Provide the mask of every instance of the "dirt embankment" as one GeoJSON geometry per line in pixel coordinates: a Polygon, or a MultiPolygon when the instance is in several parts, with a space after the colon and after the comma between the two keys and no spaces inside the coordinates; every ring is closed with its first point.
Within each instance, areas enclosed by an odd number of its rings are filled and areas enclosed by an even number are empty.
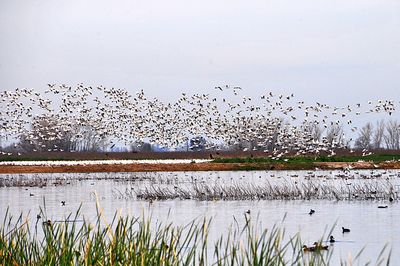
{"type": "Polygon", "coordinates": [[[119,164],[107,165],[103,164],[87,165],[79,165],[69,166],[65,165],[53,166],[22,166],[12,165],[0,166],[0,174],[35,173],[80,173],[103,172],[159,172],[182,171],[226,171],[249,170],[303,170],[326,169],[332,170],[335,169],[400,169],[400,162],[386,162],[382,163],[362,162],[349,163],[343,162],[317,162],[309,164],[290,164],[278,163],[274,164],[262,163],[193,163],[171,164],[119,164]]]}
{"type": "Polygon", "coordinates": [[[16,166],[12,165],[0,166],[0,173],[80,173],[103,172],[148,172],[171,171],[215,171],[234,170],[238,170],[239,165],[218,163],[198,163],[166,164],[147,164],[141,163],[139,164],[113,164],[107,165],[103,164],[85,165],[77,165],[69,166],[65,165],[55,166],[16,166]]]}

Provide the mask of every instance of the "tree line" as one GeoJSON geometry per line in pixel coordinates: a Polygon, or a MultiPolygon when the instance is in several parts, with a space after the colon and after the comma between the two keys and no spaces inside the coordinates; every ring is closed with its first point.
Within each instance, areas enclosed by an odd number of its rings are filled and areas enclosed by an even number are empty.
{"type": "MultiPolygon", "coordinates": [[[[357,130],[357,135],[354,141],[345,138],[344,130],[341,124],[333,124],[325,128],[315,123],[305,123],[297,130],[302,131],[302,138],[296,139],[289,137],[283,137],[279,135],[289,136],[292,134],[300,134],[297,132],[291,132],[285,129],[286,124],[282,119],[281,123],[274,123],[274,127],[268,128],[259,127],[258,138],[250,139],[245,130],[239,128],[237,138],[231,142],[216,144],[208,141],[206,136],[198,136],[190,138],[188,142],[181,145],[181,150],[192,151],[200,151],[210,149],[233,150],[259,150],[270,151],[284,149],[288,147],[301,147],[303,151],[313,150],[322,143],[341,148],[349,148],[363,150],[376,150],[381,149],[400,150],[400,125],[399,120],[380,120],[374,123],[368,122],[362,127],[357,130]],[[301,143],[301,141],[305,142],[303,148],[301,143]],[[296,141],[300,143],[290,143],[296,141]],[[269,140],[267,143],[265,139],[269,140]]],[[[32,122],[30,129],[24,133],[19,135],[18,141],[14,144],[2,149],[12,151],[34,152],[53,151],[98,152],[113,151],[115,144],[109,141],[108,137],[100,137],[95,128],[88,126],[77,126],[73,130],[69,129],[64,131],[60,129],[60,124],[58,116],[37,116],[32,122]]],[[[145,151],[154,151],[154,146],[146,141],[132,143],[123,149],[136,152],[145,151]]]]}
{"type": "Polygon", "coordinates": [[[358,136],[355,141],[354,146],[358,149],[369,149],[367,150],[376,149],[381,149],[400,150],[400,123],[396,120],[391,120],[387,121],[381,120],[375,123],[367,122],[358,132],[358,136]]]}

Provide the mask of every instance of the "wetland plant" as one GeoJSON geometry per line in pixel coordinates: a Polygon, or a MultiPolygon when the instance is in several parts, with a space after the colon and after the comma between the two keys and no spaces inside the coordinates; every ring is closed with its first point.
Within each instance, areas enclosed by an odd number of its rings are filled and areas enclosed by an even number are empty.
{"type": "Polygon", "coordinates": [[[250,218],[246,218],[246,223],[242,229],[237,228],[222,236],[213,244],[209,243],[208,238],[211,219],[194,220],[185,226],[178,226],[156,223],[149,218],[114,217],[111,223],[104,221],[102,214],[98,211],[96,221],[93,225],[81,217],[79,209],[74,215],[70,215],[63,221],[51,221],[46,218],[45,212],[41,212],[33,226],[28,217],[21,216],[16,220],[11,217],[7,210],[0,231],[0,265],[149,265],[224,265],[327,265],[330,257],[330,251],[307,253],[303,251],[299,236],[284,241],[284,230],[274,227],[270,229],[265,229],[260,232],[253,225],[250,218]]]}
{"type": "Polygon", "coordinates": [[[189,186],[176,185],[172,186],[151,185],[143,188],[132,188],[123,192],[119,191],[114,191],[114,197],[129,199],[136,198],[146,200],[190,199],[203,201],[212,200],[388,200],[392,201],[398,199],[398,194],[393,184],[385,180],[379,181],[375,180],[370,182],[363,181],[359,182],[337,184],[318,181],[294,182],[287,182],[273,183],[267,182],[263,184],[241,183],[226,184],[222,183],[217,183],[211,184],[194,182],[189,186]]]}
{"type": "MultiPolygon", "coordinates": [[[[299,234],[292,237],[285,236],[285,230],[276,226],[269,228],[257,228],[258,221],[253,222],[250,216],[245,214],[244,226],[240,226],[235,218],[235,224],[229,227],[229,232],[219,237],[214,243],[210,243],[209,239],[211,219],[202,218],[194,220],[183,226],[176,226],[171,223],[165,224],[153,221],[151,217],[121,217],[116,214],[109,224],[97,206],[97,214],[94,224],[81,217],[80,209],[74,214],[67,216],[65,220],[57,221],[48,220],[46,213],[43,209],[33,222],[29,218],[21,215],[15,220],[6,210],[3,223],[0,227],[0,265],[222,265],[329,265],[332,257],[332,249],[315,248],[312,252],[305,250],[299,234]]],[[[376,265],[390,265],[390,253],[386,252],[387,246],[385,246],[379,256],[376,265]]],[[[349,265],[358,260],[362,250],[352,262],[341,261],[341,265],[349,265]]],[[[323,236],[318,243],[322,243],[323,236]]]]}

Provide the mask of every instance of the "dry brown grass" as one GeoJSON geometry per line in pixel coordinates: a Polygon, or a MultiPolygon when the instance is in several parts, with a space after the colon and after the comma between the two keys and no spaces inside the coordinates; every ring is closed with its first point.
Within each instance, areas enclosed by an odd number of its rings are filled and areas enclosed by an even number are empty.
{"type": "Polygon", "coordinates": [[[249,170],[312,170],[316,168],[323,169],[343,169],[350,166],[354,169],[400,169],[400,162],[386,162],[375,164],[371,162],[354,163],[334,162],[315,162],[315,163],[302,166],[278,163],[274,164],[262,163],[196,163],[174,164],[124,164],[106,165],[102,164],[94,165],[56,166],[14,166],[10,165],[4,166],[0,166],[0,174],[29,173],[80,173],[103,172],[164,172],[187,171],[226,171],[249,170]]]}

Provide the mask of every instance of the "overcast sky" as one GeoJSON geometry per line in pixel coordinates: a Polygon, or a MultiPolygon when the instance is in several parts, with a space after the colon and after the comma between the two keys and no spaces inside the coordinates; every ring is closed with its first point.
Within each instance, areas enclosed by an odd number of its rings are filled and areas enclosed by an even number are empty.
{"type": "Polygon", "coordinates": [[[317,100],[335,104],[342,101],[351,103],[362,100],[388,98],[399,100],[400,82],[400,1],[369,0],[309,1],[304,0],[288,1],[284,0],[240,1],[196,1],[180,0],[158,1],[48,0],[0,0],[0,90],[14,89],[18,87],[45,88],[47,83],[58,83],[114,86],[128,89],[131,93],[143,88],[149,95],[172,100],[182,91],[207,93],[216,86],[227,84],[241,86],[248,95],[260,95],[265,89],[288,93],[294,92],[298,97],[311,101],[317,100]]]}

